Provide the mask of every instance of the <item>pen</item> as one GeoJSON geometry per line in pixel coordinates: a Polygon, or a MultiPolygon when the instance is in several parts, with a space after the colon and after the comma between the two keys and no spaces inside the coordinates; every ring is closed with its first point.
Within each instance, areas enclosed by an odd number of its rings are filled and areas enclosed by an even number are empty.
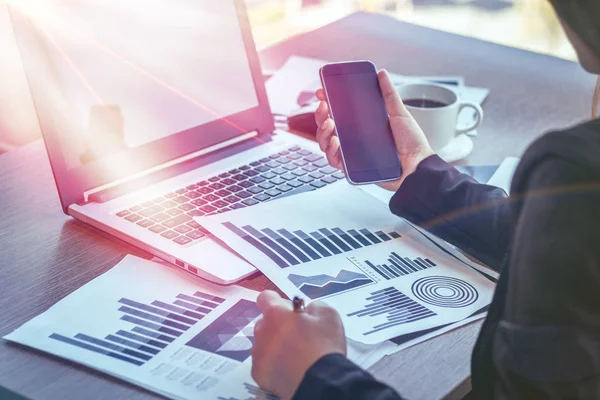
{"type": "Polygon", "coordinates": [[[303,299],[297,296],[295,296],[292,301],[293,305],[293,311],[301,313],[304,312],[305,307],[303,299]]]}

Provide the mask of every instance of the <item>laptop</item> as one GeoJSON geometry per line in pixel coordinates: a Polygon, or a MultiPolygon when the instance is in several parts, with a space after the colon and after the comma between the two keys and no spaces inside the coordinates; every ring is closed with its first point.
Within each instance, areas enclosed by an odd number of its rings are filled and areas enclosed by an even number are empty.
{"type": "Polygon", "coordinates": [[[219,284],[233,283],[253,273],[255,268],[215,239],[194,221],[194,217],[226,212],[321,188],[344,178],[342,173],[330,167],[313,142],[275,129],[265,90],[263,77],[243,0],[160,0],[149,2],[130,0],[80,0],[76,1],[34,2],[32,9],[18,2],[11,6],[10,13],[63,210],[67,214],[159,257],[188,272],[219,284]]]}

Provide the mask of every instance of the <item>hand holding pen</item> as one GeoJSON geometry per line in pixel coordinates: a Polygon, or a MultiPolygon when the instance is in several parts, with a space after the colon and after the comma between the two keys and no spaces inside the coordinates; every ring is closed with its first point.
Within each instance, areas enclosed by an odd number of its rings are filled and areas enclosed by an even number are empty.
{"type": "Polygon", "coordinates": [[[341,319],[335,310],[322,302],[314,301],[305,307],[304,300],[296,296],[292,301],[284,299],[276,292],[268,290],[261,293],[257,300],[257,304],[264,317],[255,324],[255,340],[252,352],[252,377],[264,389],[274,393],[283,399],[288,399],[292,397],[308,369],[323,356],[330,354],[346,354],[346,339],[341,319]]]}

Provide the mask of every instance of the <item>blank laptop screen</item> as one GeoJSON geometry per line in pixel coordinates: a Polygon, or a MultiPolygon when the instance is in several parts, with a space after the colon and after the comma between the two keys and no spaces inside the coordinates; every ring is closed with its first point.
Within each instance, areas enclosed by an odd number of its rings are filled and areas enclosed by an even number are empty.
{"type": "Polygon", "coordinates": [[[42,51],[41,61],[30,72],[41,74],[44,80],[45,97],[60,128],[56,133],[67,169],[78,168],[137,148],[166,137],[257,106],[258,100],[234,3],[220,0],[50,0],[34,2],[35,6],[25,11],[36,33],[38,48],[42,51]]]}

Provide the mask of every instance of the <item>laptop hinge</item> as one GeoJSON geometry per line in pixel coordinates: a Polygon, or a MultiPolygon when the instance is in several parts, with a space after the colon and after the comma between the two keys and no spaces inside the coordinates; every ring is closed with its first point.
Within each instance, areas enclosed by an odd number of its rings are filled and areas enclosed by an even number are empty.
{"type": "Polygon", "coordinates": [[[84,192],[84,202],[97,202],[101,203],[113,199],[118,196],[134,190],[141,189],[156,179],[147,179],[152,176],[154,178],[163,171],[182,163],[196,158],[225,148],[256,137],[258,136],[258,131],[252,131],[203,149],[153,167],[133,175],[96,187],[84,192]]]}

